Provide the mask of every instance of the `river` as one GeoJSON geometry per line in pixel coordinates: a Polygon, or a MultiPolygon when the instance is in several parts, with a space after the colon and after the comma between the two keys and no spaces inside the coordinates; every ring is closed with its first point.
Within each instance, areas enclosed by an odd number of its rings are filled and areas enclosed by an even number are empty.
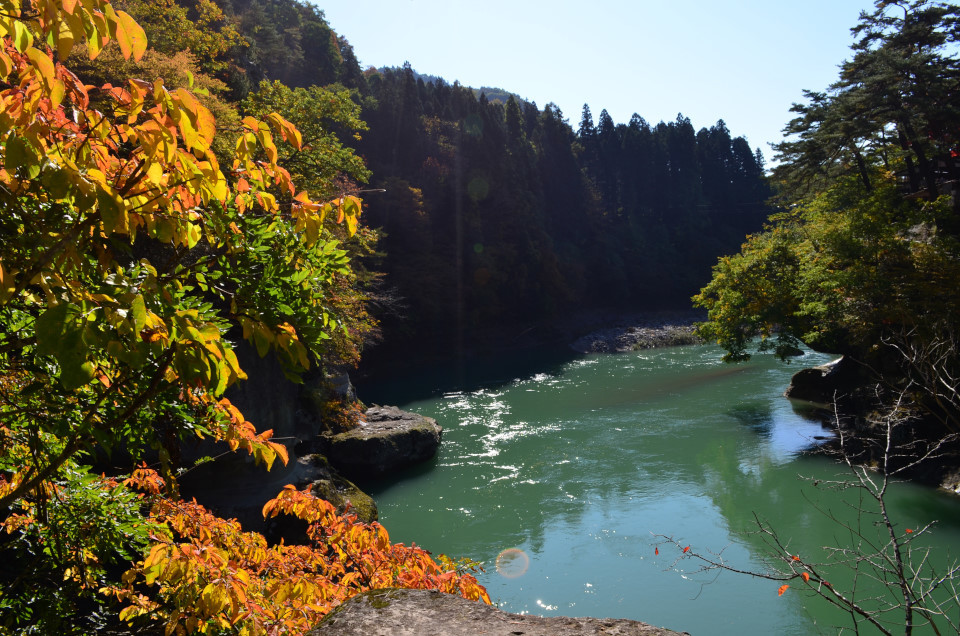
{"type": "MultiPolygon", "coordinates": [[[[773,524],[792,551],[814,562],[837,560],[821,548],[850,541],[832,515],[848,523],[858,519],[842,494],[824,485],[845,473],[831,460],[801,453],[829,432],[781,397],[794,371],[830,360],[812,352],[788,364],[764,354],[740,365],[725,365],[716,346],[688,346],[612,355],[527,354],[434,367],[398,380],[360,387],[360,398],[369,403],[388,403],[436,418],[446,431],[437,458],[385,482],[361,484],[377,499],[381,521],[395,542],[415,543],[433,552],[482,561],[486,571],[478,576],[500,608],[515,613],[630,618],[701,636],[732,634],[834,634],[850,620],[810,596],[799,579],[780,597],[777,582],[726,572],[703,572],[655,535],[668,535],[693,551],[718,553],[736,569],[763,570],[767,549],[755,530],[754,515],[773,524]]],[[[898,484],[888,496],[898,527],[914,529],[936,520],[934,528],[915,540],[915,545],[932,547],[931,563],[943,568],[960,544],[960,500],[921,486],[898,484]]],[[[842,585],[850,583],[846,568],[828,567],[829,576],[842,585]]],[[[858,594],[873,594],[861,576],[858,594]]]]}

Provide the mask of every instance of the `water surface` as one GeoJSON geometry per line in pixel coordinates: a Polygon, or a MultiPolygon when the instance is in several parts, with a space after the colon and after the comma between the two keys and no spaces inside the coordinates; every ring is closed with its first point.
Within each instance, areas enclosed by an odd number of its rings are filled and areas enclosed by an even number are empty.
{"type": "MultiPolygon", "coordinates": [[[[507,611],[532,614],[631,618],[695,634],[833,634],[846,617],[825,610],[797,587],[778,598],[778,583],[729,573],[702,573],[690,562],[675,563],[678,550],[658,543],[657,535],[668,535],[703,552],[713,551],[737,568],[763,570],[766,548],[754,531],[754,516],[770,521],[795,552],[825,558],[820,546],[843,542],[841,527],[827,515],[857,519],[838,494],[822,487],[843,471],[829,460],[801,455],[828,431],[781,396],[796,370],[828,361],[830,357],[811,353],[789,365],[764,354],[740,366],[723,364],[719,348],[698,345],[615,355],[521,357],[434,368],[401,381],[360,388],[360,397],[369,403],[391,403],[436,418],[446,430],[438,457],[388,482],[364,484],[377,500],[381,519],[394,541],[418,544],[433,552],[483,561],[487,572],[479,576],[495,603],[507,611]]],[[[896,517],[907,528],[939,520],[929,539],[943,563],[951,546],[960,546],[960,507],[955,499],[921,487],[901,485],[891,495],[896,517]]]]}

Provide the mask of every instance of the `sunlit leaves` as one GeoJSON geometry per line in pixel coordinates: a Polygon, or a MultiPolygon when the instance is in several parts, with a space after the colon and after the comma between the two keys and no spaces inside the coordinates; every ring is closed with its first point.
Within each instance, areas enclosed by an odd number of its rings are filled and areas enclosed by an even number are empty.
{"type": "Polygon", "coordinates": [[[110,20],[110,35],[115,38],[125,58],[132,58],[138,60],[142,57],[147,47],[147,40],[143,29],[134,20],[130,15],[123,11],[114,11],[112,7],[108,5],[107,10],[107,15],[110,20]]]}
{"type": "MultiPolygon", "coordinates": [[[[195,503],[175,502],[155,496],[150,520],[169,529],[158,535],[142,562],[124,576],[126,587],[109,587],[102,590],[128,604],[121,617],[132,622],[150,611],[154,619],[173,629],[194,633],[204,624],[236,629],[244,633],[305,633],[338,604],[361,591],[386,587],[406,587],[438,590],[489,603],[488,595],[472,575],[444,557],[437,562],[423,549],[391,543],[385,529],[378,524],[360,524],[353,515],[338,515],[330,503],[288,486],[262,509],[265,517],[288,514],[308,522],[312,544],[268,546],[262,535],[244,532],[238,522],[220,519],[195,503]]],[[[128,484],[158,494],[158,476],[142,469],[128,484]]]]}
{"type": "Polygon", "coordinates": [[[944,201],[925,203],[902,196],[893,174],[876,175],[873,190],[866,193],[854,178],[842,179],[789,214],[780,215],[766,232],[749,237],[738,255],[723,258],[714,268],[713,280],[693,300],[709,311],[709,322],[700,328],[701,335],[726,347],[729,359],[743,359],[750,339],[759,336],[761,349],[770,348],[783,356],[801,340],[819,350],[843,353],[858,351],[860,355],[880,341],[883,331],[919,321],[949,320],[955,301],[946,277],[956,275],[960,267],[955,257],[955,240],[944,235],[915,240],[918,230],[930,231],[948,216],[944,201]]]}
{"type": "MultiPolygon", "coordinates": [[[[360,232],[361,200],[348,194],[320,202],[298,187],[281,161],[285,147],[304,150],[304,137],[288,119],[271,111],[241,121],[235,156],[213,155],[218,123],[191,91],[140,78],[87,87],[61,61],[81,42],[91,58],[116,45],[125,59],[139,59],[147,48],[144,32],[129,15],[100,0],[49,0],[1,3],[0,34],[5,36],[0,57],[0,349],[0,508],[19,511],[3,521],[13,541],[36,541],[31,549],[65,586],[48,590],[68,606],[76,600],[67,596],[102,584],[98,554],[112,554],[92,526],[114,527],[102,519],[118,508],[142,523],[125,536],[153,539],[140,570],[103,589],[124,601],[121,618],[130,622],[162,614],[167,632],[210,630],[259,621],[280,626],[322,613],[369,581],[382,563],[394,583],[402,576],[480,597],[482,588],[415,553],[409,571],[382,529],[365,530],[345,521],[324,537],[335,543],[363,546],[351,571],[341,571],[334,586],[323,557],[303,548],[268,549],[263,540],[194,506],[164,498],[149,519],[141,517],[141,502],[119,495],[94,506],[115,484],[97,481],[72,462],[87,453],[103,458],[120,449],[123,459],[156,458],[166,477],[174,475],[176,445],[187,436],[212,438],[268,467],[289,461],[287,446],[257,428],[222,394],[245,377],[227,334],[232,328],[247,337],[262,354],[277,353],[289,378],[297,379],[355,319],[335,296],[351,273],[347,253],[329,231],[332,223],[342,223],[341,236],[360,232]],[[82,485],[71,501],[84,503],[89,527],[46,524],[54,497],[66,482],[82,485]],[[265,574],[260,564],[301,567],[302,575],[265,574]],[[35,547],[57,545],[68,539],[77,543],[67,556],[35,547]],[[152,598],[127,586],[135,581],[162,590],[152,598]],[[246,566],[230,570],[230,560],[241,560],[246,566]]],[[[176,487],[142,468],[129,479],[154,497],[176,487]]]]}

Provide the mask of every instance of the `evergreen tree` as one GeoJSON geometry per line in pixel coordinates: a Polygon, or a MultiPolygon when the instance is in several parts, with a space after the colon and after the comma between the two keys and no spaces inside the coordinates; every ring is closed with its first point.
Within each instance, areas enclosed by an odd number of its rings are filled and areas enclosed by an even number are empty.
{"type": "Polygon", "coordinates": [[[593,119],[589,105],[585,103],[582,109],[582,113],[579,128],[577,134],[581,140],[587,139],[591,139],[595,136],[596,132],[594,125],[593,119]]]}

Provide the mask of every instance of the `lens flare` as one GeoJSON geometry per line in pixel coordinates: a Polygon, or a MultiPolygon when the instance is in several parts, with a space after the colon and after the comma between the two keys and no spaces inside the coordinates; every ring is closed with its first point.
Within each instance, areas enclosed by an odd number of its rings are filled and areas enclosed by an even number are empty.
{"type": "Polygon", "coordinates": [[[517,578],[525,574],[528,569],[530,564],[530,560],[527,554],[523,551],[517,548],[510,548],[502,551],[498,556],[496,560],[496,569],[499,574],[506,578],[517,578]]]}

